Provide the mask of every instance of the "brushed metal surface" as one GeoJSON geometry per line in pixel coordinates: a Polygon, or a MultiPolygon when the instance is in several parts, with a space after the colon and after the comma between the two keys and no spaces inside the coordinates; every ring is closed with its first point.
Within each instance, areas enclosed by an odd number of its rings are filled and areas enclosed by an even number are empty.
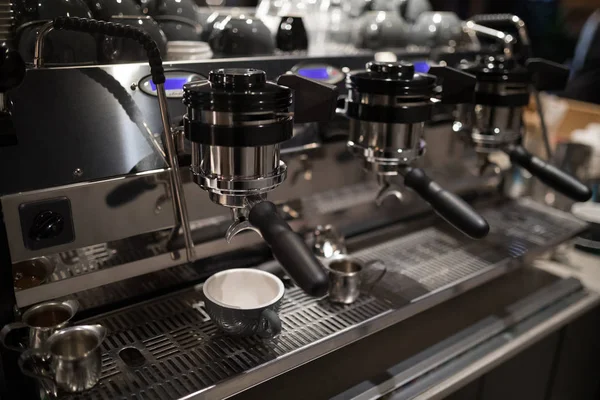
{"type": "MultiPolygon", "coordinates": [[[[122,177],[7,195],[0,198],[5,219],[5,224],[10,240],[11,261],[16,262],[32,258],[126,238],[144,233],[173,227],[173,214],[170,197],[168,193],[168,169],[161,169],[122,177]],[[23,241],[23,231],[27,232],[30,227],[21,227],[19,216],[19,205],[27,203],[51,199],[64,196],[70,200],[74,224],[75,240],[71,243],[35,251],[26,248],[23,241]],[[109,198],[118,191],[142,185],[143,190],[134,191],[135,195],[127,198],[119,198],[119,204],[110,204],[109,198]]],[[[289,179],[269,195],[271,201],[280,202],[306,198],[319,193],[334,189],[342,189],[346,186],[366,182],[359,162],[343,162],[343,154],[347,152],[345,143],[333,143],[323,147],[321,153],[308,156],[309,167],[301,162],[297,156],[287,161],[289,177],[299,173],[300,179],[289,179]]],[[[213,203],[205,192],[192,182],[192,174],[187,170],[181,172],[191,222],[230,214],[228,210],[213,203]]],[[[203,253],[199,252],[197,256],[202,257],[203,253]]]]}
{"type": "Polygon", "coordinates": [[[401,124],[392,124],[350,119],[349,136],[348,146],[353,153],[364,160],[366,165],[375,164],[372,168],[376,172],[385,172],[391,175],[398,175],[398,166],[412,163],[423,154],[420,142],[423,137],[425,127],[425,123],[401,124]]]}

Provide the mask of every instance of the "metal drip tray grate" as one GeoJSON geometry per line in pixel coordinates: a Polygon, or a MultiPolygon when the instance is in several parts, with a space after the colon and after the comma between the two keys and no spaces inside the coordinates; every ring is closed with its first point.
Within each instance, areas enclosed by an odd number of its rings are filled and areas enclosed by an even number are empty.
{"type": "Polygon", "coordinates": [[[356,254],[359,259],[366,261],[377,259],[386,265],[388,269],[401,274],[419,283],[429,292],[454,282],[495,264],[505,258],[506,254],[501,254],[484,248],[484,253],[474,253],[469,251],[468,245],[453,237],[435,228],[429,228],[424,230],[368,249],[356,254]]]}
{"type": "Polygon", "coordinates": [[[287,285],[281,312],[283,332],[276,340],[266,341],[255,338],[234,338],[222,335],[212,324],[204,308],[200,292],[191,289],[169,295],[149,302],[91,319],[84,322],[104,324],[110,331],[104,346],[102,377],[97,386],[85,393],[62,397],[73,399],[177,399],[194,394],[201,398],[224,398],[376,331],[414,315],[421,308],[420,301],[424,296],[428,297],[427,307],[431,307],[448,297],[441,292],[456,295],[505,272],[514,258],[540,249],[540,243],[550,246],[570,238],[584,228],[585,224],[564,213],[542,209],[524,200],[493,209],[487,209],[482,212],[495,227],[489,238],[479,241],[455,237],[441,229],[430,228],[376,245],[356,253],[356,257],[366,260],[380,259],[387,267],[386,277],[375,284],[371,291],[349,306],[332,305],[326,299],[316,300],[305,295],[298,288],[287,285]],[[509,215],[522,217],[509,219],[509,215]]]}
{"type": "Polygon", "coordinates": [[[287,287],[281,311],[284,332],[272,341],[264,341],[257,338],[234,338],[220,334],[210,321],[203,304],[201,294],[192,290],[164,298],[114,314],[93,320],[109,328],[110,334],[103,345],[104,356],[101,381],[94,389],[71,398],[82,399],[112,399],[116,398],[177,399],[269,362],[343,330],[361,323],[388,311],[389,307],[384,303],[372,297],[364,296],[351,306],[340,307],[332,305],[326,300],[316,300],[305,295],[296,287],[287,287]],[[144,365],[129,367],[121,352],[129,348],[135,348],[141,355],[144,365]]]}

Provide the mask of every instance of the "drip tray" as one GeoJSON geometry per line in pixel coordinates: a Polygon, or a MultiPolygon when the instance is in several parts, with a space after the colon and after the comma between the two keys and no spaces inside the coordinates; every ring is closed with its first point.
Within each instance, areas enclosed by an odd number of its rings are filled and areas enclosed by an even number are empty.
{"type": "Polygon", "coordinates": [[[297,288],[288,283],[281,311],[283,330],[278,338],[268,341],[255,338],[234,338],[223,335],[212,325],[206,312],[198,288],[178,292],[148,302],[90,319],[85,323],[101,323],[109,329],[109,335],[103,345],[102,376],[96,387],[84,393],[61,397],[75,399],[158,399],[226,398],[409,317],[503,274],[516,264],[514,260],[543,250],[568,239],[585,229],[585,224],[568,215],[525,200],[519,200],[481,211],[494,228],[489,237],[480,241],[458,238],[442,228],[431,227],[357,252],[355,256],[364,260],[381,260],[386,267],[385,275],[353,304],[346,306],[331,305],[326,299],[314,299],[305,295],[297,288]]]}

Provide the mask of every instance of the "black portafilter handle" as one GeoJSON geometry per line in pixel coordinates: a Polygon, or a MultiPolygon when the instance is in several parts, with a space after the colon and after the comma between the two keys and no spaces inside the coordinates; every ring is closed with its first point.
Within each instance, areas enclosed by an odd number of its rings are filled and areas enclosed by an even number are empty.
{"type": "Polygon", "coordinates": [[[543,160],[533,155],[521,146],[513,146],[505,150],[509,156],[512,163],[519,165],[525,169],[541,181],[553,189],[578,202],[585,202],[591,198],[592,192],[590,188],[576,178],[543,160]]]}
{"type": "Polygon", "coordinates": [[[412,189],[431,205],[432,208],[444,219],[456,228],[468,236],[477,239],[484,238],[489,232],[490,227],[486,220],[468,204],[458,196],[444,189],[437,183],[429,178],[422,169],[416,168],[409,168],[404,175],[404,180],[405,186],[412,189]]]}
{"type": "Polygon", "coordinates": [[[249,213],[249,222],[255,227],[259,229],[265,241],[270,247],[275,257],[298,286],[308,294],[317,297],[324,296],[328,290],[328,278],[325,272],[324,268],[300,236],[296,234],[284,220],[280,217],[274,204],[266,200],[253,206],[249,213]]]}

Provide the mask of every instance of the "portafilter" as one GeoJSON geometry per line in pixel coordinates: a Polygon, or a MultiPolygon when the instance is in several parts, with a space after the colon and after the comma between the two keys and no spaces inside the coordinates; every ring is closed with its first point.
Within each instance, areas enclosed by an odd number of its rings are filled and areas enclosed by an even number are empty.
{"type": "Polygon", "coordinates": [[[588,201],[592,194],[590,189],[576,178],[528,152],[522,145],[524,129],[523,122],[523,108],[528,105],[532,94],[536,100],[542,134],[548,158],[552,157],[552,151],[539,95],[540,90],[563,90],[569,77],[569,70],[561,65],[546,60],[530,58],[531,53],[530,42],[525,24],[518,16],[507,14],[477,15],[464,24],[464,29],[499,42],[502,46],[502,53],[498,55],[480,55],[474,62],[462,61],[458,68],[475,76],[477,80],[474,101],[469,104],[458,105],[457,119],[453,126],[453,130],[462,134],[474,147],[479,154],[482,162],[479,169],[482,174],[493,165],[488,158],[489,153],[499,151],[507,153],[512,163],[521,166],[542,182],[559,192],[576,201],[588,201]],[[491,28],[505,27],[506,31],[491,28]],[[508,32],[515,32],[515,36],[508,32]]]}
{"type": "Polygon", "coordinates": [[[474,103],[458,105],[457,121],[453,125],[454,131],[462,133],[482,157],[482,171],[490,164],[486,156],[493,151],[502,151],[508,154],[512,163],[521,166],[545,184],[576,201],[588,201],[591,196],[591,190],[576,178],[543,160],[529,153],[522,145],[524,131],[523,120],[523,108],[529,104],[530,96],[534,90],[559,90],[563,88],[568,77],[568,70],[560,65],[541,59],[529,59],[524,66],[508,55],[479,56],[475,62],[464,62],[459,66],[461,70],[475,75],[477,79],[474,103]]]}
{"type": "Polygon", "coordinates": [[[208,80],[192,82],[184,86],[184,102],[188,108],[184,119],[185,137],[192,142],[192,170],[195,182],[206,191],[213,202],[231,209],[234,221],[225,235],[228,241],[243,230],[253,230],[259,233],[270,246],[275,256],[289,274],[304,291],[315,296],[324,295],[327,291],[327,277],[322,266],[304,242],[279,215],[274,204],[266,200],[267,194],[281,184],[286,178],[287,168],[280,156],[280,144],[292,137],[294,122],[322,122],[331,119],[335,112],[337,93],[335,87],[290,74],[281,76],[276,83],[267,81],[265,72],[255,69],[219,69],[210,72],[208,80]]]}
{"type": "Polygon", "coordinates": [[[367,63],[366,70],[353,71],[348,74],[346,80],[347,95],[343,114],[351,120],[348,147],[353,154],[362,160],[366,170],[376,173],[382,187],[377,197],[378,202],[391,195],[401,198],[401,192],[390,182],[390,178],[399,175],[404,176],[404,185],[418,193],[443,218],[462,232],[474,238],[486,237],[490,227],[483,218],[459,197],[445,190],[427,176],[424,171],[411,165],[423,154],[425,147],[423,135],[426,122],[431,120],[436,103],[453,104],[471,101],[476,78],[468,74],[443,66],[432,66],[428,74],[416,73],[413,64],[406,62],[387,63],[383,62],[367,63]]]}

